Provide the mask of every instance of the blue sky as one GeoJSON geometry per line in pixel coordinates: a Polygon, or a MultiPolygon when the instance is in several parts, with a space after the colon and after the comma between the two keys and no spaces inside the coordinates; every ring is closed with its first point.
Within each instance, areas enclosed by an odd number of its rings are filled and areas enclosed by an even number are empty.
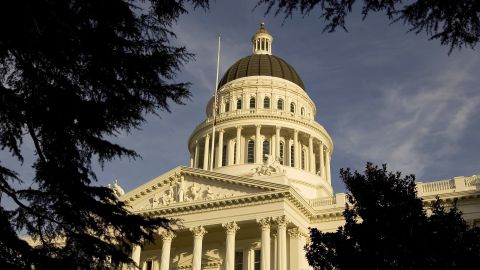
{"type": "MultiPolygon", "coordinates": [[[[315,12],[304,18],[298,14],[284,21],[282,16],[264,15],[265,7],[254,8],[256,1],[213,1],[209,10],[190,10],[189,14],[181,16],[173,29],[177,36],[176,43],[186,46],[189,51],[196,54],[195,59],[184,66],[175,80],[191,82],[192,97],[185,106],[173,105],[171,114],[160,112],[160,117],[149,115],[141,130],[122,135],[116,140],[121,144],[137,151],[143,158],[136,160],[119,160],[106,164],[103,170],[97,169],[99,184],[104,185],[116,178],[127,191],[179,165],[188,165],[189,159],[187,140],[196,125],[205,118],[205,107],[214,90],[217,34],[222,34],[221,74],[238,59],[251,53],[250,39],[263,21],[273,37],[273,54],[283,58],[295,68],[303,80],[308,93],[317,106],[316,120],[327,129],[335,144],[332,160],[332,176],[335,192],[345,191],[338,175],[339,168],[363,169],[367,160],[378,164],[387,163],[390,169],[416,174],[418,181],[427,181],[445,179],[460,175],[480,174],[480,105],[480,58],[478,52],[470,49],[456,50],[449,56],[448,48],[422,34],[407,33],[408,28],[399,23],[390,26],[384,15],[371,15],[363,22],[359,14],[352,14],[347,20],[348,32],[322,33],[323,22],[315,12]]],[[[28,157],[19,172],[25,177],[32,176],[28,157]]],[[[27,140],[24,149],[31,151],[31,145],[27,140]]],[[[5,165],[12,163],[7,159],[5,165]]]]}

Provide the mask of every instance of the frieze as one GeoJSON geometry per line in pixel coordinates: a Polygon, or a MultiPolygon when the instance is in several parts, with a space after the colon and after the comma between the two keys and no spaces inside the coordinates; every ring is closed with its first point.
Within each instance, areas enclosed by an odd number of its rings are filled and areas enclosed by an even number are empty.
{"type": "Polygon", "coordinates": [[[245,192],[231,190],[221,187],[216,187],[194,182],[186,181],[184,175],[178,174],[170,178],[167,188],[153,194],[140,208],[141,209],[146,210],[169,205],[175,203],[199,201],[204,201],[228,198],[246,194],[245,192]]]}

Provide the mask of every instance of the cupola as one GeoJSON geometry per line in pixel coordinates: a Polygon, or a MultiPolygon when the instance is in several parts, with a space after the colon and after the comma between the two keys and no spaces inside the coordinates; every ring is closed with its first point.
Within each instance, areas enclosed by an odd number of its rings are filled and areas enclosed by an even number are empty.
{"type": "Polygon", "coordinates": [[[252,43],[253,53],[256,54],[266,54],[271,55],[272,53],[272,43],[273,39],[272,37],[265,28],[265,24],[263,22],[260,24],[260,28],[255,34],[252,38],[252,43]]]}

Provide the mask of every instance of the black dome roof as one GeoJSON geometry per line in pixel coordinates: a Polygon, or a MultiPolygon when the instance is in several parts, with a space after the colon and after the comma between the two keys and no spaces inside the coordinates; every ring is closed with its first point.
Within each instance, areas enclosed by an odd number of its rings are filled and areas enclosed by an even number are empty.
{"type": "Polygon", "coordinates": [[[229,82],[239,78],[251,76],[272,76],[288,80],[296,84],[305,90],[303,82],[293,67],[282,59],[273,55],[265,54],[253,54],[239,60],[230,67],[225,73],[218,86],[218,88],[229,82]]]}

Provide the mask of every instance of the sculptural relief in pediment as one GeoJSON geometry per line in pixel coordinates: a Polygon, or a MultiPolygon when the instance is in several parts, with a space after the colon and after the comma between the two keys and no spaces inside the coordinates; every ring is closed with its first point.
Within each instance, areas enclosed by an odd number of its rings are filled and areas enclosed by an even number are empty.
{"type": "Polygon", "coordinates": [[[183,175],[177,174],[163,187],[157,190],[140,204],[139,209],[149,209],[166,206],[176,203],[211,200],[227,198],[249,194],[252,190],[252,188],[248,188],[221,183],[214,181],[208,181],[208,179],[196,179],[192,177],[187,178],[183,175]]]}

